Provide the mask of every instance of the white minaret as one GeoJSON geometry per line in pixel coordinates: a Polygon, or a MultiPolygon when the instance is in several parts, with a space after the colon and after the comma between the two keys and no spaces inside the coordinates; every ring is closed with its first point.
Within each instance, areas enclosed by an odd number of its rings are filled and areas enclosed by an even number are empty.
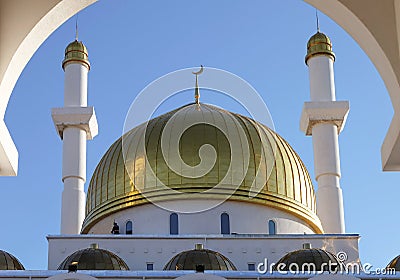
{"type": "Polygon", "coordinates": [[[64,108],[52,108],[52,117],[57,130],[63,142],[63,155],[62,178],[64,185],[62,196],[61,223],[61,234],[79,234],[85,215],[85,199],[84,184],[86,180],[86,141],[96,136],[98,131],[96,116],[93,107],[87,107],[87,78],[90,67],[87,50],[83,43],[76,40],[67,46],[62,66],[65,72],[64,87],[64,108]]]}
{"type": "Polygon", "coordinates": [[[307,46],[307,54],[305,61],[309,68],[310,90],[311,102],[305,102],[303,109],[300,126],[302,131],[308,135],[312,135],[313,144],[315,177],[318,183],[317,198],[317,214],[320,219],[325,233],[345,233],[345,227],[342,190],[339,181],[341,175],[339,151],[338,136],[344,126],[349,109],[349,105],[348,101],[336,101],[333,64],[335,60],[335,56],[332,50],[332,45],[330,40],[325,34],[318,32],[309,39],[307,46]]]}

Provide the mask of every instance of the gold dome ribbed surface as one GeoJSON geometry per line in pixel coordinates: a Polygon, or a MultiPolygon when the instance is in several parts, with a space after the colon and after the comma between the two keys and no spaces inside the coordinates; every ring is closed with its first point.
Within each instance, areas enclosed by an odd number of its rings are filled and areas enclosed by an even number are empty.
{"type": "Polygon", "coordinates": [[[396,257],[392,260],[391,261],[387,266],[386,268],[388,272],[389,270],[387,269],[394,269],[396,271],[400,271],[400,255],[396,257]]]}
{"type": "Polygon", "coordinates": [[[23,266],[17,258],[11,254],[5,251],[1,250],[0,251],[0,270],[25,270],[24,266],[23,266]]]}
{"type": "MultiPolygon", "coordinates": [[[[229,200],[255,203],[279,209],[292,214],[303,220],[317,233],[323,232],[320,222],[316,214],[314,190],[309,174],[300,158],[285,140],[269,128],[247,117],[232,113],[207,104],[190,104],[155,118],[144,124],[138,126],[125,134],[129,137],[146,137],[146,154],[149,166],[144,165],[143,161],[136,160],[137,166],[131,167],[134,173],[130,178],[126,170],[124,162],[122,137],[115,142],[104,155],[94,172],[89,185],[87,194],[86,215],[82,229],[83,234],[89,232],[91,227],[104,217],[127,208],[145,204],[150,202],[134,187],[138,182],[145,185],[147,199],[149,194],[152,200],[162,201],[182,199],[182,196],[166,195],[157,185],[157,181],[150,179],[146,176],[146,169],[150,168],[161,182],[170,188],[185,193],[201,192],[210,189],[221,181],[229,167],[231,158],[230,144],[225,136],[217,127],[224,126],[232,130],[242,129],[246,135],[249,154],[248,169],[240,186],[236,188],[229,200]],[[217,160],[212,169],[204,176],[197,178],[188,178],[180,176],[168,167],[161,151],[160,143],[161,135],[167,123],[173,117],[173,126],[185,126],[185,120],[192,118],[201,123],[210,123],[214,125],[195,125],[186,130],[180,139],[180,153],[184,162],[192,166],[199,164],[199,150],[205,143],[213,146],[216,152],[217,160]],[[261,191],[254,197],[249,197],[249,191],[259,167],[267,178],[267,165],[272,171],[261,191]],[[275,149],[275,162],[272,157],[260,160],[262,151],[267,154],[271,150],[273,145],[275,149]],[[261,141],[260,130],[267,136],[268,141],[261,141]],[[131,178],[139,181],[134,183],[131,178]]],[[[211,193],[206,199],[218,199],[219,193],[211,193]]],[[[129,153],[134,153],[139,149],[129,146],[129,153]]],[[[133,158],[139,158],[143,155],[133,155],[133,158]]]]}
{"type": "MultiPolygon", "coordinates": [[[[77,263],[77,269],[80,270],[129,270],[129,268],[125,261],[117,255],[109,251],[104,249],[94,248],[87,248],[75,252],[70,255],[58,266],[57,270],[68,270],[70,265],[75,262],[77,263]]],[[[74,279],[73,277],[69,279],[74,279]]]]}
{"type": "Polygon", "coordinates": [[[308,60],[308,59],[316,55],[326,55],[331,56],[333,60],[335,60],[335,56],[332,50],[332,45],[331,41],[329,37],[323,33],[319,32],[318,32],[312,36],[309,40],[307,44],[307,54],[305,58],[306,65],[308,60]]]}
{"type": "Polygon", "coordinates": [[[207,249],[195,249],[192,250],[181,252],[170,259],[168,263],[165,265],[163,270],[196,270],[196,265],[203,265],[205,270],[226,271],[235,271],[237,270],[234,264],[226,257],[220,253],[207,249]]]}
{"type": "Polygon", "coordinates": [[[82,63],[88,67],[89,70],[90,68],[90,64],[88,58],[88,52],[86,47],[81,41],[75,40],[68,45],[65,50],[65,57],[62,63],[62,66],[64,70],[67,63],[82,63]]]}
{"type": "Polygon", "coordinates": [[[279,266],[281,271],[290,271],[291,265],[298,265],[294,267],[304,268],[306,264],[307,265],[314,265],[317,271],[333,271],[337,268],[337,271],[342,271],[341,263],[338,259],[336,255],[328,251],[321,249],[302,249],[294,251],[288,253],[279,260],[274,266],[273,270],[278,270],[279,266]]]}

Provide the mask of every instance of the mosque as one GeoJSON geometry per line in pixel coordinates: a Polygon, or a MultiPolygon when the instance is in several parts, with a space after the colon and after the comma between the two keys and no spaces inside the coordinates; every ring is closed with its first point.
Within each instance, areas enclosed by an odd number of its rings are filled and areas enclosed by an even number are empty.
{"type": "Polygon", "coordinates": [[[344,128],[349,108],[348,101],[336,101],[333,66],[335,59],[330,38],[319,31],[308,40],[305,61],[309,69],[310,85],[310,101],[305,102],[300,123],[303,133],[312,137],[315,169],[314,173],[319,189],[315,191],[307,168],[289,143],[269,127],[255,120],[210,104],[200,103],[200,88],[197,78],[203,70],[197,71],[193,102],[156,117],[128,131],[106,151],[90,180],[87,193],[83,190],[86,179],[86,141],[97,136],[97,122],[94,108],[87,105],[87,76],[90,66],[87,49],[83,43],[76,40],[67,46],[62,66],[65,72],[64,107],[51,110],[54,124],[63,142],[63,161],[62,180],[64,184],[62,198],[61,235],[48,235],[48,271],[25,271],[22,263],[8,252],[0,251],[0,279],[216,279],[399,279],[400,256],[389,262],[386,275],[370,274],[363,265],[358,248],[359,235],[345,233],[343,199],[340,184],[340,165],[338,136],[344,128]],[[212,163],[210,168],[201,167],[204,162],[212,163]],[[212,156],[206,153],[207,146],[213,150],[212,156]],[[259,186],[258,192],[252,193],[254,185],[259,186]],[[235,143],[240,149],[230,149],[235,143]]]}

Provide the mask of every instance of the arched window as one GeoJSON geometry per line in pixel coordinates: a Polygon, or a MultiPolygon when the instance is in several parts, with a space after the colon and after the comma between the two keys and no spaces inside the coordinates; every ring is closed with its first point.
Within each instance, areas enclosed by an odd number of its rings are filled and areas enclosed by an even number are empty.
{"type": "Polygon", "coordinates": [[[128,234],[132,234],[133,232],[133,225],[132,221],[127,221],[126,224],[125,229],[125,233],[128,234]]]}
{"type": "Polygon", "coordinates": [[[230,226],[229,215],[226,213],[222,213],[221,216],[221,234],[230,234],[230,226]]]}
{"type": "Polygon", "coordinates": [[[271,220],[269,220],[268,223],[268,230],[270,235],[275,235],[276,233],[276,225],[275,221],[271,220]]]}
{"type": "Polygon", "coordinates": [[[178,215],[176,213],[172,213],[170,216],[170,233],[171,235],[175,235],[179,234],[179,230],[178,215]]]}

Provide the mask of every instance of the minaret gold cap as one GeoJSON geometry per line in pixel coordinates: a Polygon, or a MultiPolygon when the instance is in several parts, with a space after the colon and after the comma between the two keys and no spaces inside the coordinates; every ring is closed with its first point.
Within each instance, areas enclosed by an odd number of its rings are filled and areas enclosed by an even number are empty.
{"type": "Polygon", "coordinates": [[[90,70],[90,64],[88,58],[88,52],[86,47],[81,41],[75,40],[68,45],[65,50],[65,57],[62,63],[62,66],[65,71],[65,66],[70,63],[80,63],[84,65],[90,70]]]}
{"type": "Polygon", "coordinates": [[[335,59],[335,55],[332,50],[332,44],[330,38],[326,35],[325,34],[318,31],[317,33],[312,36],[309,40],[307,44],[307,54],[305,58],[305,63],[307,64],[308,59],[309,59],[314,56],[321,55],[330,56],[334,61],[335,59]]]}

